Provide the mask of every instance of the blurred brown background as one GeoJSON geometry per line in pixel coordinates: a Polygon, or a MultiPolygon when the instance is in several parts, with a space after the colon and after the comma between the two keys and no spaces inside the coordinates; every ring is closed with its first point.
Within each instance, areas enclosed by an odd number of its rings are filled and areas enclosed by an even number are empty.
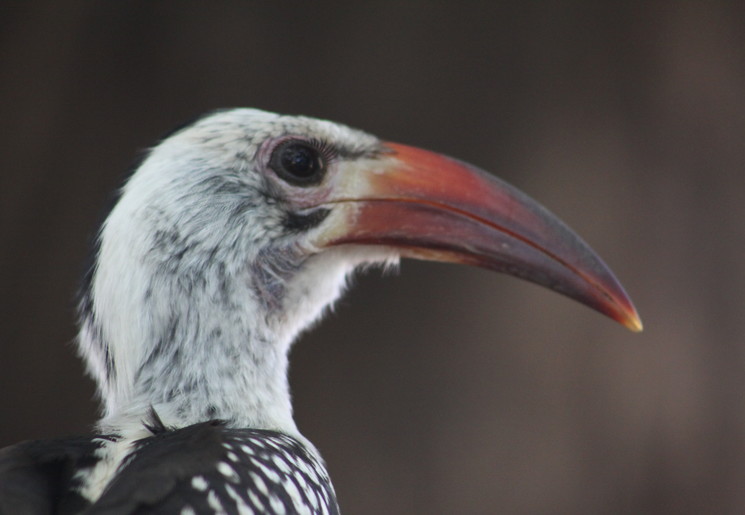
{"type": "Polygon", "coordinates": [[[563,2],[378,2],[374,3],[256,2],[31,2],[0,6],[0,443],[88,431],[97,416],[92,387],[74,353],[74,296],[89,242],[110,195],[140,151],[177,124],[213,107],[244,106],[330,118],[400,141],[457,156],[496,173],[542,201],[586,238],[614,269],[637,303],[647,330],[638,336],[585,308],[537,287],[482,270],[406,261],[399,275],[364,275],[331,317],[301,341],[294,351],[292,378],[298,424],[326,457],[344,511],[349,514],[512,513],[745,513],[745,194],[745,11],[743,2],[563,2]]]}

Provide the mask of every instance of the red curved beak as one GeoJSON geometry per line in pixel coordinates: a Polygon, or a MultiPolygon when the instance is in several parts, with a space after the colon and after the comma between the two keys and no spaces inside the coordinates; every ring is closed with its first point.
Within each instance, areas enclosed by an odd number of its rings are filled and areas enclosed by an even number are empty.
{"type": "Polygon", "coordinates": [[[394,247],[404,257],[469,264],[513,275],[550,288],[589,306],[635,331],[642,331],[642,323],[628,295],[610,270],[588,245],[548,210],[514,187],[471,165],[428,151],[395,143],[385,143],[390,151],[379,158],[361,163],[344,178],[340,190],[328,202],[347,206],[343,226],[333,231],[322,245],[363,244],[394,247]]]}

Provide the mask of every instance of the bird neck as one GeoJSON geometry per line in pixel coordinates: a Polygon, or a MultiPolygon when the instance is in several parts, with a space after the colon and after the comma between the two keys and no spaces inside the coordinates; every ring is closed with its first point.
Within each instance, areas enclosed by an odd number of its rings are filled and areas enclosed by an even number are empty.
{"type": "Polygon", "coordinates": [[[282,339],[252,317],[240,312],[245,306],[231,302],[205,302],[192,297],[188,308],[170,315],[163,339],[157,340],[135,373],[132,394],[127,407],[121,406],[123,414],[132,409],[138,414],[151,405],[167,425],[179,427],[207,420],[221,419],[230,426],[281,430],[290,433],[296,432],[287,377],[289,341],[282,339]]]}
{"type": "Polygon", "coordinates": [[[100,263],[92,286],[91,314],[84,317],[80,343],[93,374],[98,380],[105,407],[102,429],[116,431],[131,424],[140,425],[152,406],[167,426],[181,427],[206,420],[221,419],[231,426],[273,429],[296,435],[287,377],[288,353],[295,332],[278,331],[261,296],[256,293],[255,269],[245,265],[232,269],[224,263],[202,263],[200,267],[173,271],[156,264],[145,270],[112,269],[100,263]]]}

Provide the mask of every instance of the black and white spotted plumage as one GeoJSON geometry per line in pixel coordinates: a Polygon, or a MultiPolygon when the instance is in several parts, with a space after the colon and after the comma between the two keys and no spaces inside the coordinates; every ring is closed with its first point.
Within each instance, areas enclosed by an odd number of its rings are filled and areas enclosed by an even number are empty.
{"type": "Polygon", "coordinates": [[[287,376],[289,351],[298,334],[313,324],[342,293],[351,271],[365,264],[395,265],[400,256],[476,265],[528,279],[568,295],[639,331],[641,323],[625,292],[601,260],[560,221],[521,192],[470,165],[423,150],[381,140],[363,132],[327,121],[247,109],[216,112],[178,131],[154,147],[122,189],[121,196],[99,232],[93,266],[86,276],[80,311],[79,348],[104,404],[97,437],[23,443],[0,451],[0,513],[201,513],[338,514],[334,491],[319,453],[295,426],[287,376]]]}
{"type": "Polygon", "coordinates": [[[228,428],[218,420],[170,430],[163,428],[150,437],[137,441],[131,453],[121,465],[120,471],[88,513],[238,513],[339,514],[333,487],[323,464],[296,439],[275,431],[252,429],[228,428]]]}
{"type": "Polygon", "coordinates": [[[131,513],[194,514],[210,513],[243,514],[339,514],[333,487],[324,465],[299,441],[283,433],[268,430],[229,428],[219,421],[209,421],[178,429],[148,425],[152,434],[133,443],[131,451],[119,466],[116,475],[99,498],[93,503],[80,494],[81,483],[97,462],[96,452],[106,443],[119,440],[118,435],[104,435],[19,444],[3,450],[0,459],[0,513],[119,514],[131,513]]]}

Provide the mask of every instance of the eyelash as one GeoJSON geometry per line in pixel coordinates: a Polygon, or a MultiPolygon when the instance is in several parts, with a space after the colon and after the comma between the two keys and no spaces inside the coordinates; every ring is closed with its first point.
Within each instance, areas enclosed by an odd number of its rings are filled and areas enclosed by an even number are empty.
{"type": "Polygon", "coordinates": [[[309,139],[308,143],[320,153],[327,165],[328,164],[337,158],[339,154],[337,149],[331,144],[326,141],[316,138],[309,139]]]}

